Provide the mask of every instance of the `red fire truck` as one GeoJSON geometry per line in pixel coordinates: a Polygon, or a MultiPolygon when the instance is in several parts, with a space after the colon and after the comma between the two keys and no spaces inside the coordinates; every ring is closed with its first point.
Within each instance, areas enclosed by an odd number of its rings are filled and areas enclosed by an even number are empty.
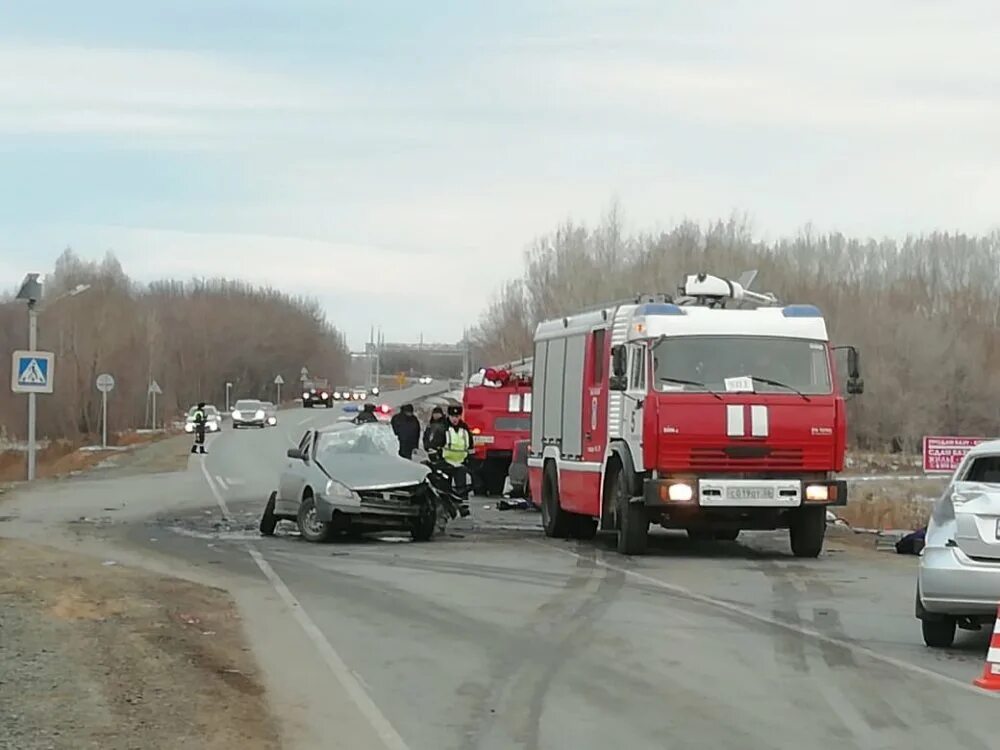
{"type": "MultiPolygon", "coordinates": [[[[651,523],[686,530],[691,537],[735,540],[741,530],[788,528],[794,555],[815,558],[823,548],[827,506],[846,504],[846,483],[834,478],[843,467],[846,438],[845,405],[823,316],[813,305],[781,305],[774,295],[748,291],[752,276],[742,284],[703,274],[688,276],[677,297],[644,296],[538,324],[535,336],[532,424],[528,464],[531,495],[541,510],[546,535],[591,539],[599,529],[617,531],[618,549],[622,554],[643,554],[651,523]]],[[[844,391],[851,395],[863,392],[858,353],[853,347],[842,347],[847,353],[844,391]]]]}
{"type": "Polygon", "coordinates": [[[489,495],[498,496],[502,494],[513,454],[515,441],[528,439],[530,434],[532,394],[531,389],[530,361],[524,360],[501,367],[485,369],[472,376],[464,391],[463,400],[464,417],[472,432],[475,445],[470,463],[478,485],[489,495]]]}

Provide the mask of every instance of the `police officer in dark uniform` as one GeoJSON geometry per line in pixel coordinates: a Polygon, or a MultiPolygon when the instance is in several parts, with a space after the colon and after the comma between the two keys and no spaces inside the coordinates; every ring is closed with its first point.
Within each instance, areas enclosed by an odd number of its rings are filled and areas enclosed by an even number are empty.
{"type": "Polygon", "coordinates": [[[205,402],[199,402],[193,417],[194,421],[195,442],[191,449],[192,454],[200,453],[201,454],[207,454],[205,447],[205,438],[207,426],[207,418],[205,410],[205,402]]]}
{"type": "Polygon", "coordinates": [[[421,432],[420,423],[414,412],[413,404],[404,404],[398,413],[391,418],[390,423],[399,443],[399,453],[400,457],[410,460],[414,451],[419,444],[421,432]]]}

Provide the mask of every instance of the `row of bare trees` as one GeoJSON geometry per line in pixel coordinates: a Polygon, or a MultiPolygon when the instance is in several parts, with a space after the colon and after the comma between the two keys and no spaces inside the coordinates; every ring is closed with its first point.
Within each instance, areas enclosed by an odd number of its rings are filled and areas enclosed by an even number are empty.
{"type": "MultiPolygon", "coordinates": [[[[316,375],[340,380],[347,372],[350,356],[343,336],[327,322],[317,302],[228,280],[164,281],[143,285],[130,280],[113,255],[98,262],[84,260],[68,249],[58,260],[47,280],[39,317],[39,348],[56,353],[55,394],[39,398],[38,435],[56,438],[94,434],[100,430],[100,395],[95,386],[96,375],[106,371],[116,378],[116,387],[109,397],[109,430],[141,427],[151,422],[148,386],[154,379],[164,391],[157,404],[157,422],[169,420],[200,399],[223,406],[226,382],[233,383],[232,396],[275,400],[274,378],[280,374],[285,381],[284,396],[294,396],[303,365],[316,375]],[[90,285],[86,292],[72,296],[60,296],[81,284],[90,285]]],[[[4,352],[26,347],[27,328],[25,304],[8,299],[0,302],[0,347],[4,352]]],[[[0,427],[10,439],[23,437],[26,423],[25,398],[0,388],[0,427]]]]}
{"type": "Polygon", "coordinates": [[[482,360],[498,362],[530,354],[533,329],[537,322],[587,306],[647,292],[674,292],[684,275],[702,270],[734,278],[748,268],[761,271],[754,288],[776,292],[783,301],[816,303],[824,311],[834,342],[856,344],[861,349],[867,392],[851,405],[853,438],[860,447],[916,450],[925,434],[998,435],[1000,426],[1000,231],[982,236],[940,233],[895,240],[864,240],[803,230],[798,237],[771,242],[755,241],[747,221],[739,216],[703,227],[688,221],[660,233],[625,234],[619,213],[613,210],[596,229],[569,222],[535,241],[526,254],[523,276],[504,284],[481,319],[475,336],[482,360]]]}

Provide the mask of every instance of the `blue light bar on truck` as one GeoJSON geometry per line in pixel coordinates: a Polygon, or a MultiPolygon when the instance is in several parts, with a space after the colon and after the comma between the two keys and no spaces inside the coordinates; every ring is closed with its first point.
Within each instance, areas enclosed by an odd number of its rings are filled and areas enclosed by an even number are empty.
{"type": "Polygon", "coordinates": [[[783,308],[782,313],[785,318],[822,318],[822,313],[818,308],[812,305],[790,305],[783,308]]]}
{"type": "Polygon", "coordinates": [[[677,305],[669,303],[647,303],[639,306],[635,312],[635,315],[685,315],[684,310],[677,305]]]}

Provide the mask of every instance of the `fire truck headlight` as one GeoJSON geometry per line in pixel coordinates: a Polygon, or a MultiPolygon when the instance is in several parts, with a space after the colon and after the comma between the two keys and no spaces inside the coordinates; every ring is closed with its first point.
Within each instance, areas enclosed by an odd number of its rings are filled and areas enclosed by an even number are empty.
{"type": "Polygon", "coordinates": [[[693,499],[694,493],[693,489],[690,484],[682,483],[676,483],[669,486],[668,491],[668,497],[670,501],[677,502],[689,502],[693,499]]]}
{"type": "Polygon", "coordinates": [[[809,502],[824,502],[829,500],[830,494],[830,487],[827,485],[807,485],[805,489],[805,499],[809,502]]]}

